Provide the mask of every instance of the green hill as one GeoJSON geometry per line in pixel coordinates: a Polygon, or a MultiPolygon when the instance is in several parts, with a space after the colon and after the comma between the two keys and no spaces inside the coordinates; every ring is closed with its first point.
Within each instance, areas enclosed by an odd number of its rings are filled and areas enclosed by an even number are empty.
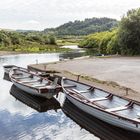
{"type": "Polygon", "coordinates": [[[96,18],[86,19],[83,21],[81,21],[77,20],[73,22],[69,22],[62,25],[58,27],[54,28],[47,28],[43,31],[46,33],[53,33],[57,35],[87,35],[92,33],[106,31],[112,28],[117,26],[118,25],[118,21],[116,19],[112,19],[104,17],[105,18],[96,18]]]}

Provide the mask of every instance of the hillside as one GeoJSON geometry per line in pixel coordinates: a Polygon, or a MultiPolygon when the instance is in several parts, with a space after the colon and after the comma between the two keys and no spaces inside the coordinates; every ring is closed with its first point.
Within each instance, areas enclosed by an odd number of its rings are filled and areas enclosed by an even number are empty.
{"type": "Polygon", "coordinates": [[[84,21],[81,21],[77,20],[73,22],[69,22],[62,25],[58,27],[54,28],[47,28],[43,31],[46,33],[53,33],[57,35],[86,35],[97,32],[106,31],[112,28],[117,26],[118,25],[118,21],[114,19],[106,18],[93,18],[89,19],[85,19],[84,21]]]}

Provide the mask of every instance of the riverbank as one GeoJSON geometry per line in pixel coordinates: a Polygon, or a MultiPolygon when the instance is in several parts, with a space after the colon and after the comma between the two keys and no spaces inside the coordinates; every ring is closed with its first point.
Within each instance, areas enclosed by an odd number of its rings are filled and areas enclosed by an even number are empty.
{"type": "Polygon", "coordinates": [[[57,53],[61,52],[59,53],[64,52],[70,52],[73,50],[69,48],[60,48],[59,46],[59,49],[52,49],[52,48],[49,50],[43,51],[45,50],[41,51],[43,50],[36,50],[32,51],[28,50],[24,51],[3,51],[5,50],[1,51],[0,52],[0,56],[9,55],[23,54],[34,53],[39,53],[37,54],[42,53],[57,53]]]}
{"type": "Polygon", "coordinates": [[[0,56],[9,55],[20,54],[22,53],[17,52],[7,51],[0,51],[0,56]]]}
{"type": "Polygon", "coordinates": [[[139,84],[140,70],[140,57],[122,57],[100,58],[95,57],[91,58],[77,59],[65,61],[48,64],[43,64],[31,65],[32,68],[41,69],[52,70],[56,71],[61,72],[61,75],[74,79],[76,79],[77,75],[81,75],[80,79],[81,81],[98,87],[106,90],[115,94],[123,96],[127,96],[127,97],[135,100],[140,101],[140,92],[139,94],[140,88],[139,84]],[[127,92],[128,89],[128,94],[127,92]]]}

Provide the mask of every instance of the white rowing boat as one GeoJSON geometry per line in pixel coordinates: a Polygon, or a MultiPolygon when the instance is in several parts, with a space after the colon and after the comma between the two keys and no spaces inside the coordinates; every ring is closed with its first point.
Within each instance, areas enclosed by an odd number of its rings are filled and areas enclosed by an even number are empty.
{"type": "Polygon", "coordinates": [[[66,95],[66,96],[72,103],[85,112],[95,117],[112,125],[123,128],[124,129],[140,133],[140,105],[138,102],[122,97],[118,96],[103,90],[89,85],[65,78],[64,80],[63,78],[61,83],[63,91],[66,95]],[[70,86],[72,87],[67,88],[63,86],[66,84],[72,85],[70,86]]]}
{"type": "Polygon", "coordinates": [[[39,77],[41,76],[34,74],[36,73],[29,72],[28,70],[20,68],[21,67],[19,67],[11,69],[10,73],[9,71],[9,76],[14,85],[16,86],[20,89],[33,95],[35,95],[45,97],[50,99],[51,98],[55,95],[61,90],[61,86],[57,84],[58,80],[58,78],[54,78],[56,79],[54,81],[48,80],[50,79],[39,77]]]}

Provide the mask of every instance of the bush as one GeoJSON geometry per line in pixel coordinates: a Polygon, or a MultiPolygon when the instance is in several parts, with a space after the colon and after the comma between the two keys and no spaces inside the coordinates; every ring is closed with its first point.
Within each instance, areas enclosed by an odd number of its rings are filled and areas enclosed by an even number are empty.
{"type": "Polygon", "coordinates": [[[133,9],[128,11],[126,15],[127,16],[124,16],[121,20],[119,27],[118,37],[118,41],[121,48],[120,51],[121,49],[121,54],[130,55],[136,55],[140,54],[140,8],[136,9],[133,9]]]}
{"type": "Polygon", "coordinates": [[[87,36],[84,40],[80,42],[79,46],[82,47],[89,48],[93,48],[92,51],[93,49],[95,53],[96,50],[96,53],[101,54],[112,54],[117,53],[117,52],[119,49],[117,41],[117,29],[113,29],[115,30],[103,32],[97,33],[87,36]]]}

